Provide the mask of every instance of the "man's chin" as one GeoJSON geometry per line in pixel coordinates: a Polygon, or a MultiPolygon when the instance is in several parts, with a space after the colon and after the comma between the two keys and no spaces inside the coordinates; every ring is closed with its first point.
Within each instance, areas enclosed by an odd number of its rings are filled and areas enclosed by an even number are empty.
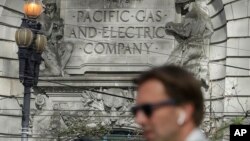
{"type": "Polygon", "coordinates": [[[146,132],[144,133],[144,137],[145,137],[147,141],[155,141],[155,135],[154,137],[153,133],[146,132]]]}
{"type": "Polygon", "coordinates": [[[151,138],[145,137],[146,141],[156,141],[152,138],[151,138]]]}

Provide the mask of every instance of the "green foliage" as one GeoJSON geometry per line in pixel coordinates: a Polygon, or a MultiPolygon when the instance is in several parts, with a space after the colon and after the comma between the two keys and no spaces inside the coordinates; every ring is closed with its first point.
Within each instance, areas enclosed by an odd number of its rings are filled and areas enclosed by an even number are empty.
{"type": "Polygon", "coordinates": [[[239,124],[243,124],[243,123],[245,119],[245,117],[237,117],[235,118],[234,118],[229,121],[222,123],[221,127],[217,128],[214,132],[215,133],[212,133],[211,141],[217,141],[222,139],[224,135],[224,132],[229,129],[230,125],[234,124],[239,125],[239,124]]]}
{"type": "Polygon", "coordinates": [[[58,132],[58,137],[89,137],[93,137],[91,136],[98,137],[102,137],[110,132],[111,128],[104,126],[100,124],[96,124],[96,126],[92,127],[87,126],[87,123],[85,122],[74,122],[70,126],[69,125],[67,129],[63,129],[58,132]]]}

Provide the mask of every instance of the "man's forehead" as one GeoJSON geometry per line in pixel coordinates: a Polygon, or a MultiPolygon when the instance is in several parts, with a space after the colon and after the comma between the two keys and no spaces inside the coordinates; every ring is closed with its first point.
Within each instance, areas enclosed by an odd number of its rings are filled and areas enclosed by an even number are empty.
{"type": "Polygon", "coordinates": [[[138,91],[144,91],[149,92],[156,91],[160,91],[164,90],[164,86],[163,86],[162,82],[158,81],[160,80],[155,79],[152,79],[148,80],[143,83],[138,87],[138,91]]]}
{"type": "Polygon", "coordinates": [[[146,101],[150,102],[151,101],[159,101],[167,98],[168,97],[165,91],[165,89],[163,85],[160,81],[155,80],[152,80],[148,81],[144,83],[140,86],[139,86],[138,90],[138,94],[137,98],[138,102],[146,101]]]}

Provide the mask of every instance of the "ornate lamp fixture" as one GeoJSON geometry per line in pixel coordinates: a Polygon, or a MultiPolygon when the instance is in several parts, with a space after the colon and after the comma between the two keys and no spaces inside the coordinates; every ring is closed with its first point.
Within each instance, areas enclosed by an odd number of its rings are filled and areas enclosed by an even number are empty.
{"type": "Polygon", "coordinates": [[[35,18],[39,17],[43,10],[42,3],[38,0],[29,0],[25,3],[24,8],[24,12],[27,17],[31,18],[35,18]]]}
{"type": "Polygon", "coordinates": [[[46,36],[41,34],[37,34],[36,40],[35,41],[36,49],[37,53],[42,53],[45,49],[47,45],[47,37],[46,36]]]}
{"type": "Polygon", "coordinates": [[[22,29],[18,29],[16,32],[15,37],[16,42],[19,47],[26,48],[30,47],[30,46],[32,43],[34,36],[33,32],[29,29],[27,28],[20,28],[22,29]]]}
{"type": "Polygon", "coordinates": [[[30,107],[31,87],[36,86],[38,82],[39,73],[39,69],[42,59],[41,55],[47,45],[47,40],[46,36],[42,35],[41,30],[41,24],[35,20],[37,19],[35,18],[39,17],[43,10],[42,3],[38,0],[29,0],[25,3],[24,8],[24,12],[25,16],[22,20],[21,28],[16,31],[15,39],[18,46],[19,71],[19,77],[20,81],[24,86],[24,94],[22,112],[22,141],[28,141],[29,123],[30,107]]]}

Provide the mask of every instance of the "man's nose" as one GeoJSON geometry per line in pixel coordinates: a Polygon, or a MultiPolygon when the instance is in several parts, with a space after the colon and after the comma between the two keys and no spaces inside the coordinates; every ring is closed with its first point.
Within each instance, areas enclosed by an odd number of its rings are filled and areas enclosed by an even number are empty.
{"type": "Polygon", "coordinates": [[[145,125],[148,119],[143,112],[139,111],[138,111],[135,117],[135,120],[137,124],[141,125],[145,125]]]}

